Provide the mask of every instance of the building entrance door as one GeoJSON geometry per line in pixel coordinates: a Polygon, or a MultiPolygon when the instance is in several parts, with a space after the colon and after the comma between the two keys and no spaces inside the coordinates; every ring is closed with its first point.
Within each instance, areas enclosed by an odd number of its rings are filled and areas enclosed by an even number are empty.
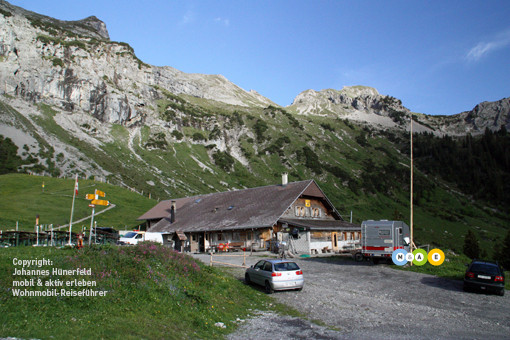
{"type": "Polygon", "coordinates": [[[338,233],[336,232],[332,232],[332,247],[333,251],[338,251],[338,233]]]}

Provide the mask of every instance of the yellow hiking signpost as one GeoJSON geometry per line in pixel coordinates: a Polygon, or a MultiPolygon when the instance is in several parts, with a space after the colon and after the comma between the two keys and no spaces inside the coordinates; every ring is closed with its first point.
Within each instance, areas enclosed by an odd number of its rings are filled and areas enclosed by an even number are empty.
{"type": "Polygon", "coordinates": [[[89,205],[92,209],[91,226],[90,225],[89,238],[89,247],[91,244],[91,240],[93,224],[94,220],[95,206],[98,205],[103,206],[107,206],[110,204],[109,201],[105,200],[99,199],[99,197],[103,197],[103,199],[106,195],[105,192],[95,189],[95,190],[94,194],[88,194],[86,195],[86,199],[91,201],[89,205]]]}

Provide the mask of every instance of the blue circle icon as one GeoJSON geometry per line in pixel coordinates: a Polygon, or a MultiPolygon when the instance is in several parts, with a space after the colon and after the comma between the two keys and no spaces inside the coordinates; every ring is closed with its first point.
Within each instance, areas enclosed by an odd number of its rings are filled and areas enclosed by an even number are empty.
{"type": "Polygon", "coordinates": [[[407,262],[407,261],[406,257],[408,252],[404,249],[396,249],[392,254],[392,259],[395,265],[402,266],[406,264],[407,262]]]}

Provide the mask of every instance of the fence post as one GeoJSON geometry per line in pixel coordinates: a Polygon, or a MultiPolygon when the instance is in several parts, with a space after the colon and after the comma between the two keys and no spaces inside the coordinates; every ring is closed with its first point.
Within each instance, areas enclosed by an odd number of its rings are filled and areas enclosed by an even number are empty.
{"type": "Polygon", "coordinates": [[[246,266],[246,260],[245,262],[246,254],[246,253],[243,249],[243,266],[246,266]]]}
{"type": "Polygon", "coordinates": [[[210,265],[212,268],[213,264],[213,256],[211,251],[210,253],[210,265]]]}

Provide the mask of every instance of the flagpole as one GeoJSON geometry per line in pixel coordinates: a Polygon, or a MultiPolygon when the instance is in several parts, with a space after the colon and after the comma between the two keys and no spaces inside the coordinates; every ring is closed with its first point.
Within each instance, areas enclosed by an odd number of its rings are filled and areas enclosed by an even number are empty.
{"type": "Polygon", "coordinates": [[[78,174],[76,174],[75,181],[75,185],[73,189],[73,196],[71,212],[70,218],[69,229],[69,245],[73,244],[72,243],[72,222],[74,210],[74,206],[77,188],[78,174]]]}
{"type": "MultiPolygon", "coordinates": [[[[413,163],[413,122],[412,124],[413,118],[411,113],[410,132],[410,163],[411,167],[410,176],[410,236],[411,240],[410,245],[410,250],[412,253],[413,249],[414,242],[413,235],[413,230],[414,226],[413,225],[414,221],[413,210],[413,181],[413,172],[414,168],[413,163]]],[[[412,261],[411,264],[412,266],[412,261]]]]}

